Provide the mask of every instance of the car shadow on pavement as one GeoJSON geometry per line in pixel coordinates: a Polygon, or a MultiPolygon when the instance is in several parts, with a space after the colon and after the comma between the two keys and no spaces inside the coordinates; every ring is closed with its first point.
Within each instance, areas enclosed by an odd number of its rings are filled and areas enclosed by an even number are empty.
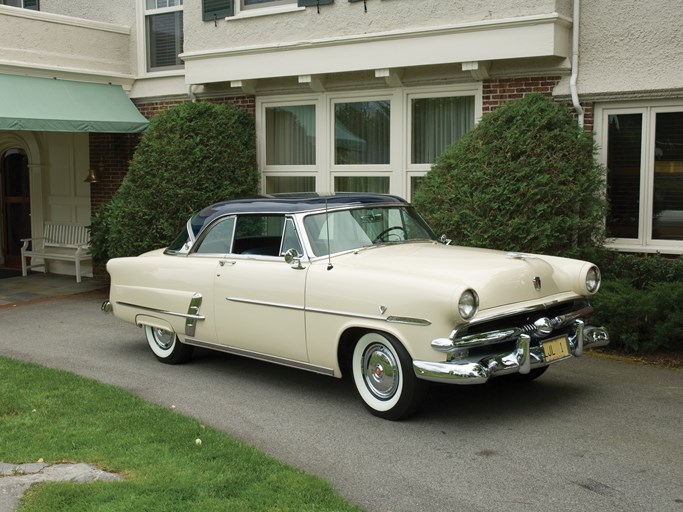
{"type": "Polygon", "coordinates": [[[484,384],[463,386],[431,383],[430,390],[424,405],[419,412],[422,418],[440,418],[446,420],[457,418],[459,422],[470,421],[478,422],[487,417],[494,417],[499,421],[511,420],[551,414],[555,411],[571,408],[589,400],[594,391],[591,386],[577,382],[569,382],[559,379],[549,373],[531,382],[519,382],[510,377],[495,378],[484,384]]]}
{"type": "MultiPolygon", "coordinates": [[[[532,382],[517,382],[509,378],[496,378],[483,385],[455,385],[431,383],[425,401],[414,416],[405,420],[409,422],[425,420],[450,421],[457,418],[458,422],[480,422],[482,418],[495,416],[500,421],[507,419],[511,421],[535,415],[551,414],[555,410],[562,410],[589,400],[595,391],[590,385],[558,378],[550,372],[532,382]]],[[[301,404],[333,402],[336,410],[345,407],[363,407],[348,376],[339,379],[248,358],[197,348],[189,365],[202,367],[202,372],[213,371],[240,382],[244,386],[262,389],[272,395],[281,395],[283,400],[301,400],[301,404]]]]}

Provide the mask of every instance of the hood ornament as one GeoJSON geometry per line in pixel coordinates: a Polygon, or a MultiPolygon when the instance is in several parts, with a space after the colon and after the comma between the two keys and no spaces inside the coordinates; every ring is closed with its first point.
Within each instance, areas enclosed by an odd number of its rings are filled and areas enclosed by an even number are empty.
{"type": "Polygon", "coordinates": [[[542,287],[542,285],[541,278],[538,276],[536,276],[533,281],[534,287],[536,291],[540,291],[542,287]]]}

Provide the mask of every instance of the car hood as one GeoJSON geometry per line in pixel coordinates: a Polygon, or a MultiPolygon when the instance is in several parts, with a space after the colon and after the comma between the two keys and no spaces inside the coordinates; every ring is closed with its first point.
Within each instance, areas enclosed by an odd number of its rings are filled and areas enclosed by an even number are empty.
{"type": "Polygon", "coordinates": [[[479,293],[481,310],[513,303],[536,300],[567,292],[572,292],[579,295],[586,295],[585,287],[582,288],[581,277],[582,269],[590,263],[556,257],[504,252],[486,249],[443,245],[438,243],[423,242],[388,245],[360,250],[333,258],[333,264],[350,265],[357,269],[363,268],[378,277],[382,275],[389,276],[419,277],[440,286],[458,287],[460,293],[469,287],[479,293]]]}

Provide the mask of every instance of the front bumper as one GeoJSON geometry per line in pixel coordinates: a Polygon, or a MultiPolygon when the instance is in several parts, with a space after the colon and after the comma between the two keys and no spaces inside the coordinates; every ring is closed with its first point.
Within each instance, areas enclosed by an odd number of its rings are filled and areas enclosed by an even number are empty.
{"type": "MultiPolygon", "coordinates": [[[[609,343],[609,336],[607,330],[603,327],[585,325],[582,319],[574,320],[573,333],[567,336],[569,345],[569,356],[548,362],[541,345],[531,347],[531,336],[524,334],[519,334],[516,338],[515,348],[511,351],[496,353],[492,350],[490,354],[471,357],[467,356],[457,357],[447,362],[413,361],[414,370],[417,377],[425,380],[457,384],[480,384],[486,382],[492,377],[515,373],[528,374],[531,369],[546,366],[573,356],[577,357],[582,355],[584,348],[604,346],[609,343]]],[[[489,333],[495,338],[499,333],[489,333]]]]}

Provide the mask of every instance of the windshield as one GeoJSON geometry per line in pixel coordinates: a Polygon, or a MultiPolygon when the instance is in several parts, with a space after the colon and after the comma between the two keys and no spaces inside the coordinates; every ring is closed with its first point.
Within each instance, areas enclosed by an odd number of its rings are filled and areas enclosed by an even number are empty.
{"type": "Polygon", "coordinates": [[[321,256],[380,244],[419,240],[436,240],[436,236],[412,207],[377,207],[332,211],[309,215],[303,220],[309,242],[315,256],[321,256]]]}

